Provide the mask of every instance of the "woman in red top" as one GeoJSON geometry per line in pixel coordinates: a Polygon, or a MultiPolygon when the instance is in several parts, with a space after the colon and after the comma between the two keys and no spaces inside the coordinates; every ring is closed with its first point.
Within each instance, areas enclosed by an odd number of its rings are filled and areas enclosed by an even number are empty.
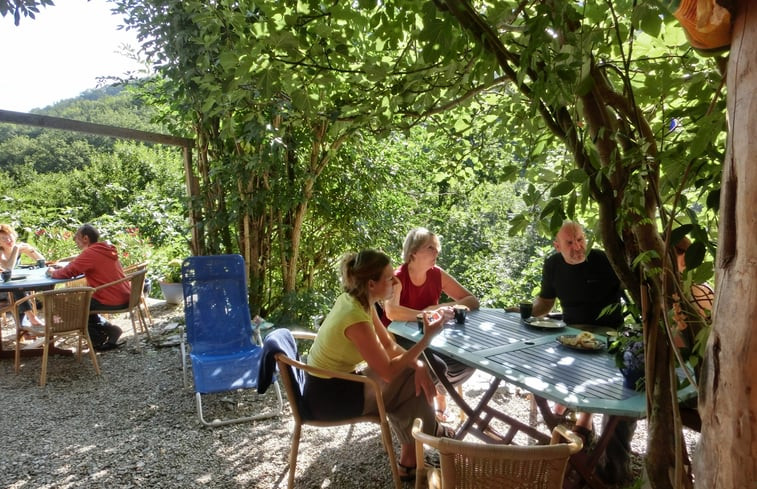
{"type": "MultiPolygon", "coordinates": [[[[84,274],[88,286],[97,287],[125,277],[115,246],[109,243],[99,242],[99,233],[91,224],[85,224],[78,229],[74,236],[74,240],[81,253],[71,262],[63,268],[55,269],[48,269],[48,275],[54,278],[71,278],[84,274]]],[[[112,349],[120,346],[118,339],[122,332],[120,328],[110,323],[96,313],[89,316],[88,330],[95,349],[100,351],[112,349]]],[[[95,292],[91,300],[91,309],[104,310],[118,310],[127,306],[130,298],[130,286],[126,281],[107,287],[95,292]]]]}
{"type": "MultiPolygon", "coordinates": [[[[403,247],[403,264],[394,272],[399,281],[391,300],[384,302],[385,312],[388,319],[400,321],[415,321],[417,314],[422,311],[431,311],[456,305],[465,305],[471,310],[480,308],[479,300],[446,271],[436,265],[436,261],[441,249],[439,238],[426,228],[414,228],[407,234],[403,247]],[[451,301],[439,303],[443,292],[451,301]]],[[[460,385],[471,376],[474,370],[450,358],[435,354],[431,361],[443,361],[446,367],[446,377],[455,385],[460,385]]],[[[436,409],[438,421],[447,421],[445,393],[441,390],[436,397],[436,409]]]]}

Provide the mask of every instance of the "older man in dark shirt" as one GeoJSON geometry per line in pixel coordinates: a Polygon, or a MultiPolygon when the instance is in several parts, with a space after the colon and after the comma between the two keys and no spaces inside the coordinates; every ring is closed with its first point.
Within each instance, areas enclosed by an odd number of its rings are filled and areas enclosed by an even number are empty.
{"type": "MultiPolygon", "coordinates": [[[[586,250],[586,240],[582,225],[572,221],[565,221],[556,236],[554,246],[557,252],[546,259],[543,269],[541,289],[533,304],[533,316],[543,316],[551,311],[557,299],[560,300],[564,322],[596,330],[616,329],[622,325],[623,319],[620,300],[623,288],[605,253],[598,249],[586,250]]],[[[599,467],[599,473],[606,482],[613,483],[621,481],[629,475],[630,442],[636,422],[622,421],[617,426],[606,452],[607,456],[603,465],[599,467]]],[[[578,413],[574,430],[588,442],[593,435],[592,413],[578,413]]],[[[565,407],[557,406],[559,414],[565,407]]]]}

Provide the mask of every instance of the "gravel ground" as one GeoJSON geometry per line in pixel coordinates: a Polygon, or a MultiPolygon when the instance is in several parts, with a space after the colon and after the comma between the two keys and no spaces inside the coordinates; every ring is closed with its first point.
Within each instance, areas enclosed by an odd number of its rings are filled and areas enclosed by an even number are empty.
{"type": "MultiPolygon", "coordinates": [[[[0,430],[3,455],[0,461],[0,488],[189,488],[200,487],[273,489],[286,487],[292,422],[286,400],[283,417],[215,428],[204,428],[197,419],[192,388],[184,388],[176,326],[183,316],[181,308],[152,300],[151,309],[154,319],[153,342],[142,337],[140,350],[135,347],[128,317],[118,316],[112,320],[123,328],[128,344],[118,350],[98,353],[102,376],[96,376],[88,357],[77,363],[74,357],[53,356],[49,361],[47,387],[38,387],[41,361],[40,357],[24,357],[19,375],[14,374],[12,358],[0,359],[0,430]]],[[[392,488],[392,480],[376,426],[365,424],[351,427],[327,428],[303,427],[296,474],[296,488],[392,488]]],[[[272,390],[261,398],[252,392],[207,396],[206,419],[270,409],[276,404],[272,390]]],[[[528,421],[531,407],[526,394],[503,386],[494,398],[508,412],[528,421]]],[[[638,425],[632,446],[634,453],[632,463],[635,476],[640,477],[647,425],[642,421],[638,425]]],[[[489,377],[479,373],[465,384],[465,396],[474,398],[485,390],[489,377]]],[[[695,434],[687,433],[690,450],[696,442],[695,434]]],[[[4,327],[3,338],[10,339],[13,330],[4,327]]],[[[4,340],[4,349],[11,350],[12,344],[4,340]]],[[[613,489],[636,486],[630,483],[613,489]]],[[[601,426],[598,416],[594,425],[601,426]]]]}

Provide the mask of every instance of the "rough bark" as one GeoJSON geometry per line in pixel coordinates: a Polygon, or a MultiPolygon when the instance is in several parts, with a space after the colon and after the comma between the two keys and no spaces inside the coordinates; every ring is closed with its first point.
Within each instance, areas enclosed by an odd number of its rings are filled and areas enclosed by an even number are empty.
{"type": "Polygon", "coordinates": [[[702,436],[694,467],[697,489],[754,489],[757,485],[757,362],[757,335],[753,334],[757,320],[757,275],[755,271],[757,260],[757,156],[753,145],[757,138],[757,4],[749,0],[739,2],[734,24],[727,78],[729,131],[728,148],[724,165],[721,196],[720,240],[713,330],[709,338],[704,367],[704,380],[699,401],[699,408],[702,419],[702,436]]]}

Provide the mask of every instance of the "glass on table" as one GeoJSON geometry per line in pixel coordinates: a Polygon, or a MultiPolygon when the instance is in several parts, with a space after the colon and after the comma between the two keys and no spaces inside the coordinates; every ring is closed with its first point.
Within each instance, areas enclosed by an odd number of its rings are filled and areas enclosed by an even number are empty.
{"type": "Polygon", "coordinates": [[[470,309],[467,306],[459,304],[455,304],[453,308],[455,319],[456,324],[464,324],[466,320],[468,310],[470,309]]]}
{"type": "Polygon", "coordinates": [[[531,302],[521,302],[519,306],[520,315],[523,320],[530,318],[532,316],[533,308],[533,303],[531,302]]]}

